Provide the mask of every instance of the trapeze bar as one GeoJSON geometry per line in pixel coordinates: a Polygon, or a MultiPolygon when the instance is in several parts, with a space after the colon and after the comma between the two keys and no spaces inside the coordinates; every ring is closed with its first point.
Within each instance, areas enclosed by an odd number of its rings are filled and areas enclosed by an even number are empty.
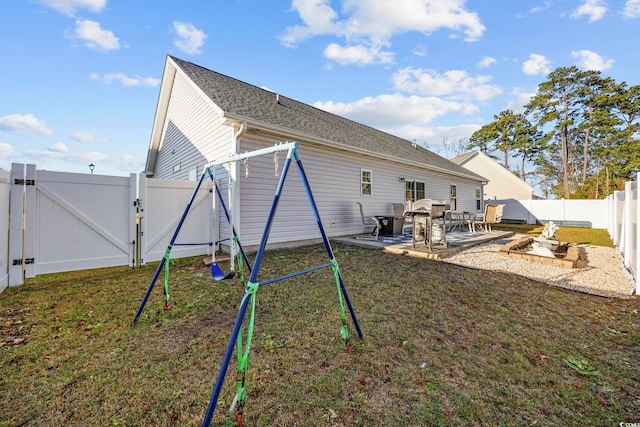
{"type": "Polygon", "coordinates": [[[290,278],[300,275],[304,274],[320,269],[327,267],[332,266],[331,262],[327,263],[289,274],[279,277],[263,281],[258,284],[261,286],[266,285],[272,283],[290,278]]]}
{"type": "Polygon", "coordinates": [[[256,157],[281,151],[285,151],[297,149],[299,146],[299,142],[286,142],[269,147],[249,152],[241,153],[234,154],[225,158],[211,161],[208,165],[210,167],[223,164],[235,162],[245,159],[249,158],[256,157]]]}

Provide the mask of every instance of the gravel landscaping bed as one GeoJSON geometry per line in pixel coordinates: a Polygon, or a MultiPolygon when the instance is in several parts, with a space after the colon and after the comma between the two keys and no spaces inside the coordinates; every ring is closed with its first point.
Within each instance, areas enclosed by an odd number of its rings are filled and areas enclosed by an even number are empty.
{"type": "MultiPolygon", "coordinates": [[[[633,293],[635,286],[632,276],[624,267],[621,256],[614,248],[590,245],[578,245],[583,250],[586,256],[585,262],[580,262],[578,268],[568,269],[553,266],[538,264],[505,256],[499,254],[500,247],[512,240],[511,238],[497,240],[487,244],[476,246],[442,259],[442,261],[472,268],[508,272],[543,282],[551,285],[591,294],[609,297],[630,297],[633,293]]],[[[523,237],[516,235],[514,239],[523,237]]]]}

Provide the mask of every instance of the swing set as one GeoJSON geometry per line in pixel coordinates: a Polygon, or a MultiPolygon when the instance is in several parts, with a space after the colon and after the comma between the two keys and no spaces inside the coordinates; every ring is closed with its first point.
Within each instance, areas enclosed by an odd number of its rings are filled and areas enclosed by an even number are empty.
{"type": "MultiPolygon", "coordinates": [[[[236,382],[236,394],[231,405],[230,411],[235,411],[235,418],[238,426],[242,426],[244,409],[246,398],[246,374],[248,366],[255,317],[256,295],[259,287],[322,269],[331,267],[336,285],[341,319],[341,333],[347,351],[351,351],[345,308],[346,304],[359,337],[362,338],[362,332],[332,249],[323,226],[304,170],[298,154],[299,142],[285,142],[271,147],[235,155],[209,163],[203,172],[199,180],[162,258],[133,320],[132,325],[137,322],[162,269],[165,268],[165,309],[169,309],[168,281],[171,250],[199,189],[206,177],[210,178],[213,182],[217,198],[230,226],[234,246],[231,250],[231,265],[233,265],[234,247],[238,249],[242,258],[238,257],[238,269],[244,277],[242,262],[247,268],[249,276],[230,337],[209,402],[202,425],[206,427],[210,425],[234,350],[236,346],[238,363],[236,382]],[[257,280],[271,229],[287,174],[293,159],[295,161],[320,234],[329,259],[326,263],[259,282],[257,280]],[[275,173],[279,178],[272,203],[253,264],[248,260],[214,177],[214,166],[244,161],[246,175],[248,175],[248,159],[265,155],[274,153],[275,173]],[[281,173],[278,173],[278,154],[285,150],[287,154],[281,173]],[[246,329],[246,340],[243,341],[241,328],[249,310],[246,329]]],[[[214,248],[211,267],[211,275],[214,280],[226,280],[235,276],[235,270],[225,273],[216,261],[214,248]]]]}

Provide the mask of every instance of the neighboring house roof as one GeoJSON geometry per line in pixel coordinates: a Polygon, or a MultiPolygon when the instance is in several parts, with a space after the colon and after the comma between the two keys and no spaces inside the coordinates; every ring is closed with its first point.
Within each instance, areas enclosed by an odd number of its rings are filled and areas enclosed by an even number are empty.
{"type": "Polygon", "coordinates": [[[469,160],[474,157],[479,153],[479,151],[475,151],[473,152],[469,152],[453,158],[449,160],[455,163],[462,166],[464,164],[469,160]]]}
{"type": "MultiPolygon", "coordinates": [[[[167,64],[174,63],[216,105],[220,108],[227,119],[246,123],[251,126],[261,126],[310,141],[324,142],[337,147],[364,152],[382,157],[396,159],[433,170],[452,174],[480,181],[484,178],[444,158],[409,141],[330,113],[306,104],[210,70],[189,62],[168,55],[167,64]]],[[[163,117],[166,111],[159,111],[163,100],[161,95],[154,129],[155,137],[151,140],[150,152],[158,149],[160,143],[159,139],[158,118],[163,117]]],[[[149,161],[155,162],[155,153],[150,153],[149,161]]],[[[153,170],[154,164],[147,164],[147,171],[153,170]]],[[[164,76],[172,80],[172,76],[164,76]]]]}
{"type": "Polygon", "coordinates": [[[480,151],[474,151],[452,158],[451,161],[463,167],[468,168],[476,173],[480,173],[489,178],[487,185],[484,186],[485,194],[491,197],[495,196],[493,193],[499,194],[498,198],[510,198],[513,194],[517,195],[531,197],[534,190],[534,188],[490,157],[480,151]]]}

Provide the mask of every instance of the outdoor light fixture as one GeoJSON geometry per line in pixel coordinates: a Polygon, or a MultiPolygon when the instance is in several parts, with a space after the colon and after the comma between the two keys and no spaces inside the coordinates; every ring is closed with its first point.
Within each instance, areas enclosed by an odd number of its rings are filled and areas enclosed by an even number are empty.
{"type": "Polygon", "coordinates": [[[92,175],[95,167],[96,166],[92,163],[90,163],[88,166],[91,172],[92,175]]]}
{"type": "Polygon", "coordinates": [[[401,176],[400,178],[399,176],[399,180],[402,182],[406,181],[405,180],[405,178],[401,176]]]}

